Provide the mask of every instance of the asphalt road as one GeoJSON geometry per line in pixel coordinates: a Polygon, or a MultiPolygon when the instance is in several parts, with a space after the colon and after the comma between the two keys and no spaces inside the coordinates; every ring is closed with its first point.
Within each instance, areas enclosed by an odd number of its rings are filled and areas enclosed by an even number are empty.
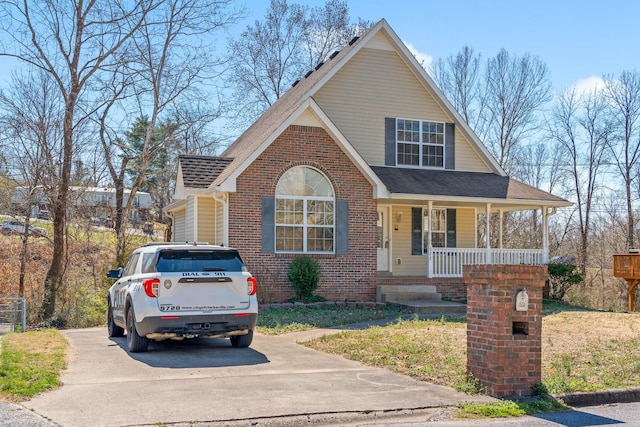
{"type": "Polygon", "coordinates": [[[386,423],[393,420],[419,421],[438,419],[446,408],[461,401],[491,402],[490,397],[464,395],[449,388],[416,381],[410,378],[312,350],[297,344],[295,340],[303,340],[330,332],[321,330],[275,337],[256,334],[252,346],[246,349],[232,348],[228,339],[194,340],[175,342],[152,343],[147,353],[129,354],[125,349],[125,338],[109,339],[105,328],[62,331],[74,348],[72,359],[62,378],[64,386],[23,403],[24,407],[57,425],[67,427],[122,426],[138,426],[166,424],[190,426],[223,425],[281,426],[306,424],[313,425],[347,425],[354,422],[386,423]]]}

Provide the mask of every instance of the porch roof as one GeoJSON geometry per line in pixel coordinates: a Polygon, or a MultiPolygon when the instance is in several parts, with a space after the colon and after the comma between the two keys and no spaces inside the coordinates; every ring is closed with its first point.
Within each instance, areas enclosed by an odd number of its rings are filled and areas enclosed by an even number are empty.
{"type": "Polygon", "coordinates": [[[517,202],[525,202],[547,203],[551,206],[570,206],[571,202],[544,191],[505,176],[492,173],[485,173],[461,171],[373,166],[371,168],[386,186],[390,193],[407,195],[449,197],[456,198],[473,198],[479,201],[488,200],[499,200],[517,202]]]}
{"type": "Polygon", "coordinates": [[[203,156],[193,155],[180,155],[179,158],[184,186],[188,188],[207,188],[222,172],[228,165],[232,162],[233,158],[225,157],[203,156]]]}

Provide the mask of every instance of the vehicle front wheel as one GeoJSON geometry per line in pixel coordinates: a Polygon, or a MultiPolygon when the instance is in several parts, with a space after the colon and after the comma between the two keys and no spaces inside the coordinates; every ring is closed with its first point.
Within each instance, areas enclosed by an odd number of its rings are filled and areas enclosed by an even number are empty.
{"type": "Polygon", "coordinates": [[[109,337],[122,337],[124,334],[124,328],[116,325],[114,321],[113,314],[113,309],[109,300],[107,316],[108,317],[107,321],[108,333],[109,337]]]}
{"type": "Polygon", "coordinates": [[[253,334],[253,330],[250,330],[248,334],[242,335],[231,336],[230,339],[232,346],[236,348],[245,348],[250,346],[252,342],[253,334]]]}
{"type": "Polygon", "coordinates": [[[127,330],[127,342],[128,350],[133,353],[139,352],[143,352],[147,351],[149,341],[146,337],[138,335],[135,325],[135,320],[133,308],[134,307],[130,306],[127,312],[126,320],[127,330]]]}

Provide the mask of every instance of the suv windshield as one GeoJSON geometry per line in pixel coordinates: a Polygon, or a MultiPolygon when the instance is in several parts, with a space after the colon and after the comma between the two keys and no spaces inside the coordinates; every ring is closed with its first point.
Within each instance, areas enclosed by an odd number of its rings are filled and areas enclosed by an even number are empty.
{"type": "Polygon", "coordinates": [[[156,272],[197,272],[220,271],[246,271],[245,267],[237,251],[222,251],[184,250],[165,250],[159,252],[156,268],[156,272]]]}

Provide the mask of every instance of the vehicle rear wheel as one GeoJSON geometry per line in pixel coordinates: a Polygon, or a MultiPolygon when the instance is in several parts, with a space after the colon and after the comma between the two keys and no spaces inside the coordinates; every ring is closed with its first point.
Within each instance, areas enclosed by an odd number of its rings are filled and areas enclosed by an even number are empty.
{"type": "Polygon", "coordinates": [[[252,342],[253,334],[253,330],[250,330],[248,334],[242,335],[231,336],[230,339],[232,346],[236,348],[245,348],[250,346],[252,342]]]}
{"type": "Polygon", "coordinates": [[[113,318],[113,309],[109,300],[107,316],[109,316],[107,320],[108,332],[109,337],[122,337],[124,334],[124,328],[116,325],[113,318]]]}
{"type": "Polygon", "coordinates": [[[147,351],[149,341],[146,337],[140,336],[137,332],[135,325],[135,320],[133,308],[132,306],[129,306],[127,313],[126,319],[127,331],[127,342],[128,350],[133,353],[139,352],[143,352],[147,351]]]}

